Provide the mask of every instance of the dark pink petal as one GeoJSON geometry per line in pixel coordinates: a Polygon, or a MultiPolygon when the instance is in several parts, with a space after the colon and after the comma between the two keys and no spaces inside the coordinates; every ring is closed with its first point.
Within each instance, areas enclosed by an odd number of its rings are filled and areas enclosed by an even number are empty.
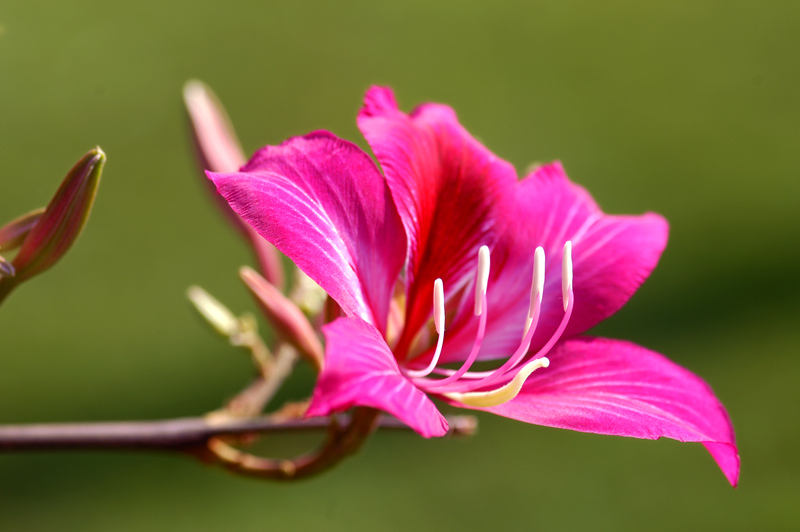
{"type": "MultiPolygon", "coordinates": [[[[570,181],[559,162],[541,167],[519,183],[517,193],[517,215],[492,252],[492,275],[488,289],[489,321],[481,359],[506,358],[518,345],[522,336],[525,315],[528,309],[534,249],[538,246],[544,247],[546,260],[545,285],[541,319],[532,343],[533,350],[546,343],[556,329],[564,314],[561,287],[561,265],[564,242],[573,241],[573,260],[575,308],[564,335],[570,337],[586,331],[621,308],[650,274],[656,265],[667,242],[668,226],[662,216],[652,213],[636,216],[605,215],[586,190],[570,181]]],[[[466,313],[454,322],[449,340],[445,343],[444,360],[451,361],[463,358],[474,340],[476,321],[466,313]]]]}
{"type": "Polygon", "coordinates": [[[514,400],[487,410],[499,415],[534,424],[594,433],[652,439],[666,437],[685,442],[702,442],[710,452],[733,487],[738,483],[739,463],[733,427],[725,409],[708,385],[696,375],[656,353],[631,343],[607,339],[582,337],[561,342],[549,355],[550,367],[533,373],[514,400]]]}
{"type": "Polygon", "coordinates": [[[324,368],[318,379],[306,417],[322,416],[344,411],[355,406],[368,406],[388,412],[408,425],[424,437],[444,436],[448,429],[447,422],[430,399],[401,374],[394,356],[377,330],[371,325],[356,317],[340,318],[323,328],[326,340],[326,352],[324,368]]]}
{"type": "Polygon", "coordinates": [[[404,260],[406,241],[401,222],[383,178],[370,158],[356,146],[327,132],[316,132],[302,137],[293,138],[278,146],[261,148],[238,173],[207,173],[232,208],[264,237],[290,258],[336,300],[348,315],[356,315],[376,325],[381,332],[385,332],[390,297],[404,260]]]}
{"type": "Polygon", "coordinates": [[[358,124],[381,165],[403,221],[409,241],[407,276],[408,282],[408,302],[405,334],[395,351],[404,356],[408,342],[430,316],[432,288],[436,278],[442,278],[447,293],[454,293],[472,279],[479,247],[484,244],[492,247],[504,225],[509,210],[505,202],[516,181],[516,172],[510,164],[498,158],[473,138],[459,123],[454,111],[447,106],[432,104],[421,105],[410,116],[399,111],[391,89],[374,87],[367,92],[364,105],[358,117],[358,124]]]}

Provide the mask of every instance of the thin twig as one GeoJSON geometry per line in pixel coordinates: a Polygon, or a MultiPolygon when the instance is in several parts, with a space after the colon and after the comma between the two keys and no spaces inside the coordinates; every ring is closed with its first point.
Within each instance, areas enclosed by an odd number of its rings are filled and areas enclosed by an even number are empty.
{"type": "MultiPolygon", "coordinates": [[[[131,422],[62,423],[0,426],[0,452],[27,451],[108,449],[113,450],[147,450],[188,451],[205,446],[211,438],[249,434],[272,434],[301,431],[328,430],[330,418],[314,418],[307,420],[279,420],[269,417],[216,421],[212,418],[197,417],[157,421],[131,422]]],[[[470,435],[475,432],[476,422],[472,416],[453,416],[448,418],[451,436],[470,435]]],[[[378,421],[378,429],[410,430],[406,425],[394,418],[383,416],[378,421]]],[[[349,423],[348,416],[339,416],[341,424],[349,423]]]]}

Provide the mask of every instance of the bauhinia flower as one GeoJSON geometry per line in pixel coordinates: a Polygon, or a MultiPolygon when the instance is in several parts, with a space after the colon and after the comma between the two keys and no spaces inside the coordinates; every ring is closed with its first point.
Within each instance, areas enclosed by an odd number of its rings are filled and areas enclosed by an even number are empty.
{"type": "Polygon", "coordinates": [[[584,189],[570,182],[559,163],[544,165],[520,181],[513,167],[487,150],[460,125],[452,108],[425,103],[407,115],[399,110],[390,89],[370,88],[357,120],[384,173],[359,147],[322,130],[259,150],[238,172],[208,174],[235,212],[321,286],[344,313],[324,327],[325,358],[307,415],[324,416],[360,405],[380,409],[397,417],[425,437],[444,435],[448,425],[430,397],[464,408],[484,410],[529,423],[587,432],[654,439],[662,437],[704,444],[733,486],[738,482],[739,462],[733,429],[725,409],[703,380],[659,354],[628,342],[580,335],[623,306],[656,265],[667,241],[668,225],[660,215],[618,216],[604,214],[584,189]]]}

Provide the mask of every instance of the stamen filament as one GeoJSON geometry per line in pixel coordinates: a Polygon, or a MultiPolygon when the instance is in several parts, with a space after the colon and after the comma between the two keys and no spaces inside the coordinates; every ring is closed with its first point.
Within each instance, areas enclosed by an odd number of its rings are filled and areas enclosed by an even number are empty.
{"type": "Polygon", "coordinates": [[[406,375],[411,378],[422,378],[428,376],[433,371],[439,360],[442,351],[444,335],[442,330],[439,334],[435,353],[427,368],[420,370],[405,370],[406,375]]]}
{"type": "Polygon", "coordinates": [[[443,283],[441,279],[437,279],[434,284],[433,305],[434,307],[433,312],[435,328],[438,334],[438,339],[436,349],[429,365],[425,369],[419,370],[406,370],[406,375],[411,378],[420,378],[425,377],[431,373],[439,361],[443,345],[444,334],[445,312],[443,288],[443,283]]]}
{"type": "MultiPolygon", "coordinates": [[[[485,333],[488,312],[483,312],[480,317],[479,325],[476,339],[471,351],[462,366],[447,378],[439,380],[417,382],[418,385],[429,391],[434,390],[452,383],[456,381],[464,375],[474,363],[480,350],[485,333]]],[[[485,293],[482,302],[484,308],[487,307],[487,303],[485,293]]]]}
{"type": "MultiPolygon", "coordinates": [[[[462,375],[466,379],[480,379],[465,383],[458,383],[458,389],[463,392],[485,387],[507,378],[516,378],[521,369],[515,372],[514,368],[524,356],[527,350],[527,346],[525,350],[518,349],[506,363],[496,370],[481,372],[474,372],[462,375]]],[[[574,293],[570,291],[567,298],[567,309],[556,331],[549,340],[529,361],[534,361],[542,358],[548,353],[563,334],[570,319],[574,305],[574,293]]],[[[530,343],[533,335],[533,331],[529,331],[522,343],[530,343]]],[[[436,373],[444,372],[449,370],[437,370],[436,373]]],[[[450,389],[455,388],[451,385],[450,389]]]]}

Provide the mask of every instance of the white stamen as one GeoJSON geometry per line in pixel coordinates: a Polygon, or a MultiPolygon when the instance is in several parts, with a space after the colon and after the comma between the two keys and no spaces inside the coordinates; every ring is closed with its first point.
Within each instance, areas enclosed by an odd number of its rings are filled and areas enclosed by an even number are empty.
{"type": "Polygon", "coordinates": [[[443,288],[443,283],[441,279],[436,279],[434,284],[433,299],[433,315],[436,332],[441,335],[444,331],[445,317],[445,310],[443,288]]]}
{"type": "Polygon", "coordinates": [[[479,317],[483,311],[483,306],[482,304],[488,288],[488,283],[490,268],[490,253],[489,249],[486,245],[482,245],[479,250],[475,297],[475,309],[474,314],[479,317]]]}
{"type": "MultiPolygon", "coordinates": [[[[540,303],[542,299],[544,285],[545,267],[545,262],[544,251],[542,247],[537,247],[534,254],[533,274],[529,310],[528,316],[529,320],[533,317],[536,303],[540,303]]],[[[529,321],[526,327],[526,332],[529,325],[529,321]]]]}
{"type": "Polygon", "coordinates": [[[437,279],[434,284],[433,304],[434,308],[433,311],[435,328],[438,335],[438,339],[435,352],[428,366],[421,370],[406,370],[405,373],[409,378],[422,378],[428,376],[435,368],[440,358],[443,346],[445,318],[445,312],[443,288],[443,283],[441,279],[437,279]]]}
{"type": "Polygon", "coordinates": [[[564,246],[564,249],[562,261],[562,293],[564,309],[566,311],[568,303],[568,298],[573,286],[572,252],[572,241],[567,241],[564,246]]]}
{"type": "Polygon", "coordinates": [[[490,407],[499,405],[514,399],[521,389],[525,381],[534,370],[541,368],[545,368],[549,366],[549,359],[543,357],[532,361],[522,367],[514,378],[507,384],[493,391],[484,392],[450,393],[442,394],[453,400],[460,402],[465,405],[482,408],[490,407]]]}

